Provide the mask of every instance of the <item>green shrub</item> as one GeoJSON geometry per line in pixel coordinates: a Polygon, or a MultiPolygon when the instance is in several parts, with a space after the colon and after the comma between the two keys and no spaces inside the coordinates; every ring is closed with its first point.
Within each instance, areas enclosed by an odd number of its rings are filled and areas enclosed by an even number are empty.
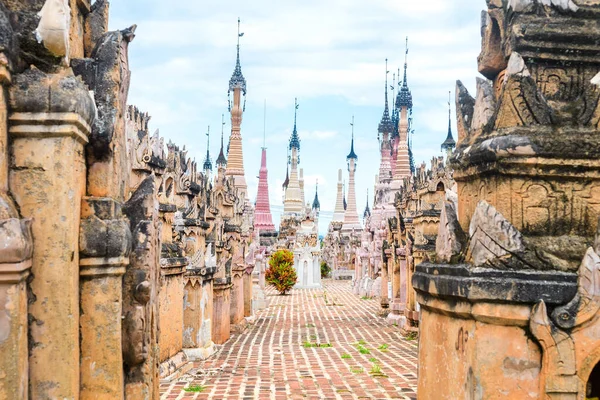
{"type": "Polygon", "coordinates": [[[322,261],[320,266],[321,272],[321,278],[324,279],[328,277],[331,271],[331,269],[328,264],[324,261],[322,261]]]}
{"type": "Polygon", "coordinates": [[[351,355],[347,353],[343,353],[345,354],[342,354],[341,358],[344,359],[350,359],[351,357],[351,355]]]}
{"type": "Polygon", "coordinates": [[[290,291],[297,281],[297,275],[295,270],[293,267],[293,254],[290,250],[279,250],[273,254],[269,260],[269,267],[265,272],[265,276],[266,282],[275,287],[278,292],[283,295],[290,291]]]}

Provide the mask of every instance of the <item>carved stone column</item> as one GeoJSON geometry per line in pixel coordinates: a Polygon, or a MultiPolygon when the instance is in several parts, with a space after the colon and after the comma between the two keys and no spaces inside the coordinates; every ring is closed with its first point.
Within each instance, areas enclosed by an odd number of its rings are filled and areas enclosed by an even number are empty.
{"type": "Polygon", "coordinates": [[[231,275],[232,285],[230,303],[230,322],[232,330],[239,330],[243,329],[245,325],[244,320],[244,282],[243,275],[245,275],[245,269],[241,268],[232,268],[231,275]]]}
{"type": "Polygon", "coordinates": [[[212,330],[213,341],[217,344],[223,344],[229,339],[230,335],[230,318],[229,318],[231,298],[231,283],[226,280],[220,279],[216,279],[213,284],[213,314],[214,320],[212,330]]]}
{"type": "Polygon", "coordinates": [[[404,249],[397,249],[395,256],[391,258],[392,270],[393,270],[392,287],[392,294],[393,298],[390,307],[391,311],[388,317],[388,321],[396,324],[400,327],[403,327],[406,319],[404,316],[404,312],[406,307],[405,299],[406,289],[406,259],[405,252],[400,251],[404,249]]]}
{"type": "Polygon", "coordinates": [[[13,399],[28,399],[28,355],[27,318],[28,313],[26,280],[30,273],[33,241],[31,234],[31,221],[21,219],[8,193],[8,166],[7,103],[5,85],[10,83],[10,75],[5,65],[0,65],[0,134],[0,240],[1,244],[0,249],[0,355],[0,372],[0,398],[13,399]]]}
{"type": "Polygon", "coordinates": [[[263,290],[265,289],[266,285],[265,278],[266,266],[267,262],[268,262],[266,258],[260,261],[259,272],[259,277],[258,281],[259,283],[259,287],[263,290]]]}
{"type": "Polygon", "coordinates": [[[121,213],[121,205],[111,198],[84,198],[82,205],[82,218],[80,234],[80,294],[81,312],[80,319],[81,341],[81,388],[80,395],[82,399],[93,399],[99,396],[116,399],[122,399],[124,394],[123,379],[122,335],[121,322],[122,300],[122,277],[129,262],[129,254],[131,246],[131,235],[128,222],[121,213]]]}
{"type": "Polygon", "coordinates": [[[161,243],[160,239],[161,223],[158,218],[158,204],[155,177],[151,175],[146,178],[132,195],[131,199],[123,206],[124,213],[129,218],[132,235],[132,251],[130,257],[130,263],[123,278],[123,306],[122,315],[123,361],[125,373],[125,400],[147,400],[159,398],[159,354],[158,343],[159,323],[158,296],[160,281],[159,263],[161,243]]]}
{"type": "Polygon", "coordinates": [[[160,359],[161,363],[160,368],[160,373],[161,379],[169,376],[175,372],[187,362],[187,358],[182,351],[183,345],[184,305],[184,276],[189,260],[184,257],[170,257],[168,258],[161,258],[161,282],[159,294],[160,329],[159,336],[160,359]]]}
{"type": "MultiPolygon", "coordinates": [[[[384,316],[388,314],[389,305],[388,288],[388,277],[390,258],[387,253],[389,253],[389,249],[384,249],[384,256],[383,261],[381,264],[381,293],[380,306],[381,304],[380,314],[384,316]]],[[[384,244],[384,247],[388,244],[384,244]]]]}
{"type": "Polygon", "coordinates": [[[26,280],[30,272],[32,250],[31,221],[19,219],[13,206],[6,202],[6,193],[0,193],[0,237],[5,241],[0,252],[0,351],[3,355],[0,359],[0,387],[0,398],[13,399],[28,399],[28,351],[27,328],[27,295],[26,280]]]}
{"type": "Polygon", "coordinates": [[[80,238],[80,293],[81,315],[80,320],[81,348],[81,388],[80,395],[82,399],[93,399],[104,396],[116,399],[123,398],[124,386],[121,315],[122,311],[122,278],[128,265],[132,241],[129,222],[122,213],[122,207],[128,187],[130,172],[127,163],[126,137],[124,116],[126,111],[130,74],[128,67],[128,46],[134,35],[135,27],[121,31],[103,33],[108,23],[108,3],[98,0],[89,15],[86,50],[90,58],[72,60],[73,68],[93,91],[98,112],[86,150],[87,180],[87,197],[83,199],[80,238]]]}
{"type": "Polygon", "coordinates": [[[216,256],[213,255],[212,245],[207,246],[203,265],[196,267],[192,261],[192,269],[188,270],[185,280],[186,282],[184,292],[184,320],[183,343],[184,351],[190,361],[206,359],[215,352],[212,329],[213,323],[213,309],[214,305],[213,296],[213,276],[216,271],[216,256]]]}
{"type": "MultiPolygon", "coordinates": [[[[228,234],[230,238],[229,242],[232,248],[231,271],[231,282],[232,284],[230,302],[230,319],[231,329],[235,331],[243,330],[246,325],[244,318],[244,283],[243,276],[245,273],[245,261],[241,242],[238,234],[232,232],[228,234]]],[[[230,226],[225,229],[228,230],[236,230],[235,226],[230,226]]]]}
{"type": "Polygon", "coordinates": [[[55,74],[46,74],[37,69],[31,69],[15,77],[10,93],[11,97],[10,134],[13,145],[13,155],[11,159],[10,188],[23,216],[31,218],[35,244],[33,253],[29,311],[30,358],[30,398],[77,398],[79,394],[80,337],[79,332],[79,233],[81,200],[85,190],[86,172],[84,156],[84,145],[88,140],[90,126],[95,114],[95,107],[86,86],[67,69],[55,74]]]}
{"type": "Polygon", "coordinates": [[[245,270],[243,276],[243,282],[244,304],[244,317],[250,317],[253,315],[252,310],[252,305],[253,293],[252,289],[253,285],[252,278],[252,272],[254,269],[254,265],[249,265],[245,270]]]}

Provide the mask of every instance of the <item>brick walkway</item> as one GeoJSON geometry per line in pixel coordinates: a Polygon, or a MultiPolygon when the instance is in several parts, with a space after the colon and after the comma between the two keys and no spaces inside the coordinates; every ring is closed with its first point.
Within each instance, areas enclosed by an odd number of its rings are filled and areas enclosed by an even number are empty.
{"type": "Polygon", "coordinates": [[[269,307],[259,312],[255,324],[240,335],[235,335],[207,361],[197,363],[188,375],[175,382],[161,385],[162,399],[389,399],[416,399],[416,364],[417,342],[403,339],[395,327],[386,324],[374,315],[379,306],[376,300],[364,300],[351,293],[350,283],[327,280],[323,289],[294,289],[291,295],[281,297],[268,290],[267,297],[271,303],[269,307]],[[202,392],[196,393],[183,391],[190,385],[202,386],[202,392]],[[323,347],[311,347],[318,343],[323,347]]]}

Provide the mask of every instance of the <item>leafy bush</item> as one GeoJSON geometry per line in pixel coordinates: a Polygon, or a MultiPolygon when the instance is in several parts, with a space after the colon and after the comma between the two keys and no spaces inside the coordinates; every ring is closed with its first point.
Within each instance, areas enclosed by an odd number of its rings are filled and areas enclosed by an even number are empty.
{"type": "Polygon", "coordinates": [[[324,279],[328,277],[331,271],[331,269],[328,264],[324,261],[322,261],[320,266],[321,272],[321,278],[324,279]]]}
{"type": "Polygon", "coordinates": [[[278,292],[283,295],[290,291],[297,281],[297,275],[295,270],[293,267],[293,253],[288,250],[279,250],[271,256],[269,263],[269,267],[265,272],[265,276],[266,282],[275,287],[278,292]]]}

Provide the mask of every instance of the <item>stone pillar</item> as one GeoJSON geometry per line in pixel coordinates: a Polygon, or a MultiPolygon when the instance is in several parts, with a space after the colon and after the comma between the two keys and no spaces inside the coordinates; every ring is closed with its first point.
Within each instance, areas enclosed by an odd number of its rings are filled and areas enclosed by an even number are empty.
{"type": "MultiPolygon", "coordinates": [[[[388,289],[388,282],[389,276],[388,278],[389,267],[388,265],[389,261],[389,257],[386,257],[381,264],[381,297],[380,302],[381,308],[380,313],[383,315],[387,315],[389,306],[388,289]]],[[[389,251],[385,249],[386,253],[389,251]]]]}
{"type": "Polygon", "coordinates": [[[138,187],[124,207],[124,213],[129,217],[132,236],[132,250],[129,264],[123,278],[122,340],[125,378],[125,400],[153,400],[159,398],[159,344],[158,340],[159,326],[158,294],[160,285],[160,256],[161,242],[160,238],[161,224],[158,219],[158,205],[155,176],[148,176],[138,187]]]}
{"type": "Polygon", "coordinates": [[[30,221],[13,218],[2,219],[10,211],[11,215],[17,211],[5,202],[5,193],[0,193],[0,238],[5,241],[0,252],[0,351],[3,355],[0,359],[0,398],[11,399],[28,399],[28,356],[27,319],[27,293],[26,282],[31,265],[32,243],[30,221]]]}
{"type": "Polygon", "coordinates": [[[85,189],[86,171],[84,156],[84,145],[88,140],[90,125],[95,113],[95,107],[86,86],[68,70],[48,75],[35,68],[17,76],[11,90],[10,133],[14,151],[11,160],[10,183],[11,192],[23,216],[31,218],[35,243],[32,262],[32,278],[30,284],[29,324],[30,346],[29,358],[30,398],[79,398],[79,383],[80,344],[79,323],[79,233],[81,200],[85,189]]]}
{"type": "Polygon", "coordinates": [[[245,274],[244,269],[238,269],[233,266],[231,273],[231,278],[232,284],[230,302],[230,319],[231,329],[235,330],[242,329],[242,326],[237,326],[243,323],[244,315],[244,284],[243,275],[245,274]]]}
{"type": "Polygon", "coordinates": [[[81,347],[81,399],[95,399],[99,397],[115,399],[123,399],[123,371],[121,314],[122,308],[122,277],[129,262],[129,254],[131,246],[131,235],[127,220],[122,217],[120,204],[109,198],[85,198],[82,203],[82,216],[80,234],[80,321],[81,347]]]}
{"type": "Polygon", "coordinates": [[[361,271],[362,267],[361,265],[362,261],[359,261],[358,252],[358,250],[355,251],[356,256],[354,268],[355,271],[354,276],[353,287],[353,291],[354,295],[359,293],[360,284],[362,276],[362,275],[361,271]]]}
{"type": "MultiPolygon", "coordinates": [[[[2,245],[0,252],[0,354],[7,355],[0,357],[0,371],[4,372],[0,378],[0,398],[11,399],[28,399],[28,374],[27,299],[26,280],[30,272],[33,240],[31,234],[31,220],[21,220],[11,199],[8,195],[8,160],[9,156],[8,147],[7,104],[5,87],[1,85],[0,90],[0,238],[2,245]]],[[[5,85],[10,83],[10,76],[6,65],[0,65],[0,84],[5,85]]]]}
{"type": "Polygon", "coordinates": [[[81,370],[80,395],[82,399],[110,398],[119,399],[124,397],[124,384],[122,338],[122,279],[128,265],[131,246],[131,233],[128,221],[121,212],[128,186],[130,171],[127,161],[127,144],[124,115],[127,107],[127,94],[129,89],[128,46],[134,36],[135,26],[123,31],[105,32],[108,22],[108,2],[99,0],[94,5],[86,21],[86,54],[88,58],[83,58],[83,48],[77,51],[77,59],[72,61],[74,70],[93,92],[97,110],[97,117],[94,122],[89,144],[86,148],[87,181],[86,196],[82,203],[80,238],[80,302],[81,370]]]}
{"type": "Polygon", "coordinates": [[[253,285],[252,280],[252,272],[255,266],[249,266],[245,271],[243,275],[243,291],[244,297],[243,295],[244,305],[244,317],[252,317],[252,301],[253,297],[252,288],[253,285]]]}
{"type": "Polygon", "coordinates": [[[232,284],[224,280],[219,279],[214,281],[213,288],[213,322],[212,331],[213,341],[217,344],[223,344],[230,338],[230,320],[229,315],[230,311],[231,293],[232,284]]]}
{"type": "Polygon", "coordinates": [[[184,291],[184,323],[183,340],[184,352],[189,360],[202,360],[207,358],[213,354],[215,350],[212,334],[213,308],[213,283],[212,276],[214,269],[208,274],[202,275],[200,270],[186,277],[186,283],[184,291]]]}
{"type": "Polygon", "coordinates": [[[167,377],[174,373],[187,362],[187,358],[183,352],[184,300],[184,275],[188,263],[188,259],[184,257],[172,257],[170,258],[161,258],[161,285],[158,298],[159,302],[160,323],[161,329],[159,330],[160,368],[160,377],[163,378],[167,377]]]}
{"type": "Polygon", "coordinates": [[[266,267],[267,261],[265,260],[260,262],[260,267],[259,272],[260,270],[259,277],[259,287],[263,290],[264,290],[266,285],[265,276],[266,267]]]}
{"type": "Polygon", "coordinates": [[[404,314],[406,306],[405,300],[406,282],[406,260],[405,253],[398,249],[396,257],[390,260],[393,271],[392,286],[392,293],[393,299],[390,306],[391,312],[388,316],[389,321],[403,327],[405,319],[404,314]]]}

